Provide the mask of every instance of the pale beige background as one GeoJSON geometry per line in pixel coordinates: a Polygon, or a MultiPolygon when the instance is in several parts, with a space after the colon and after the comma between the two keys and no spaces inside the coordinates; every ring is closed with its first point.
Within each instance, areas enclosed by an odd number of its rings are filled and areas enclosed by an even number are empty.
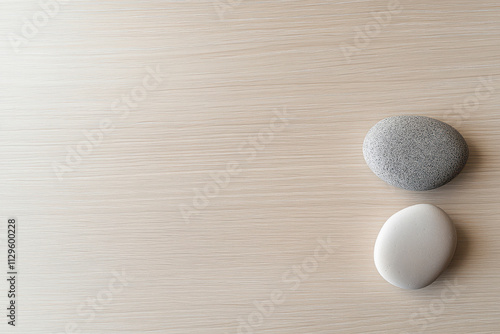
{"type": "MultiPolygon", "coordinates": [[[[69,1],[16,49],[9,40],[42,11],[37,1],[4,1],[0,1],[1,70],[0,113],[0,209],[3,226],[10,215],[19,218],[19,323],[15,331],[0,323],[1,333],[75,333],[118,333],[219,334],[245,332],[276,334],[301,333],[500,333],[500,221],[500,146],[500,7],[496,1],[400,1],[399,5],[384,1],[233,1],[221,6],[217,1],[69,1]],[[449,122],[460,130],[471,146],[471,158],[464,172],[449,185],[428,193],[413,193],[389,187],[373,175],[363,161],[361,146],[365,132],[380,119],[396,114],[428,115],[449,122]],[[455,221],[460,237],[453,265],[432,285],[420,291],[404,291],[391,286],[377,274],[372,258],[373,243],[382,224],[394,212],[416,203],[432,203],[445,209],[455,221]],[[111,105],[123,95],[128,96],[148,75],[146,67],[163,69],[164,80],[125,116],[113,113],[111,105]],[[108,117],[115,128],[59,180],[53,166],[64,166],[69,151],[86,141],[83,131],[94,131],[108,117]],[[227,183],[214,189],[211,174],[223,171],[231,161],[240,167],[227,183]],[[313,257],[320,240],[331,240],[333,253],[314,263],[313,257]],[[262,315],[254,303],[267,302],[278,289],[284,300],[262,315]],[[115,272],[125,275],[126,286],[108,293],[115,272]],[[217,193],[205,203],[196,192],[206,187],[217,193]],[[390,7],[394,9],[381,26],[373,18],[390,7]],[[287,113],[269,136],[270,122],[283,110],[287,113]],[[371,38],[356,37],[364,28],[371,29],[371,38]],[[87,305],[95,298],[101,300],[92,311],[87,305]],[[304,263],[309,273],[293,274],[304,263]],[[350,61],[340,49],[350,47],[350,61]],[[250,316],[254,327],[242,327],[250,316]],[[181,210],[188,210],[190,218],[184,219],[181,210]]],[[[4,309],[6,285],[1,285],[0,309],[4,309]]],[[[2,231],[2,255],[6,239],[2,231]]]]}

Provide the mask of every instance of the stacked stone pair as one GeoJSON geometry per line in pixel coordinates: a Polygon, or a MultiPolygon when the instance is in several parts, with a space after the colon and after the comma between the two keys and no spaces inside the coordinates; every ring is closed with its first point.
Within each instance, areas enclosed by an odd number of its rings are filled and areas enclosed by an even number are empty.
{"type": "MultiPolygon", "coordinates": [[[[467,143],[461,134],[450,125],[432,118],[421,116],[397,116],[384,119],[371,128],[364,140],[363,149],[364,158],[372,171],[380,178],[391,185],[411,191],[425,191],[438,188],[448,183],[462,171],[469,157],[469,149],[467,143]]],[[[420,289],[432,283],[448,265],[452,258],[456,247],[456,232],[451,220],[445,212],[436,206],[428,204],[420,204],[402,210],[394,215],[384,224],[376,240],[374,253],[375,265],[382,277],[395,286],[407,289],[420,289]]]]}

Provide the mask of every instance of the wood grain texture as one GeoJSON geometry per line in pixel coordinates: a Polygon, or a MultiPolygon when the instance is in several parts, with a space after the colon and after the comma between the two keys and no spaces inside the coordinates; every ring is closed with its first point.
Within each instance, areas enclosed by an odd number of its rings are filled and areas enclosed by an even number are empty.
{"type": "MultiPolygon", "coordinates": [[[[498,203],[500,191],[500,7],[497,1],[233,1],[62,1],[45,25],[39,2],[2,0],[0,71],[1,220],[14,215],[19,221],[19,324],[14,330],[1,322],[1,333],[166,333],[171,334],[284,333],[500,333],[500,207],[498,203]],[[366,131],[381,118],[401,114],[420,114],[447,121],[464,135],[471,147],[471,157],[465,170],[451,183],[439,189],[419,194],[390,187],[374,176],[363,161],[361,146],[366,131]],[[378,275],[373,263],[373,246],[380,227],[393,212],[416,203],[432,203],[446,210],[456,223],[459,239],[457,252],[449,269],[432,285],[420,291],[404,291],[391,286],[378,275]],[[156,81],[149,71],[158,69],[163,75],[156,81]],[[30,33],[29,23],[39,26],[30,33]]],[[[0,302],[5,303],[3,283],[0,302]]]]}

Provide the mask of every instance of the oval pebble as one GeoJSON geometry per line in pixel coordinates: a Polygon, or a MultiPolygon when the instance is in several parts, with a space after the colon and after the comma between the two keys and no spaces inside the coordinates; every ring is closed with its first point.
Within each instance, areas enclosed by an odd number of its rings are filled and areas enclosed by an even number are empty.
{"type": "Polygon", "coordinates": [[[447,183],[457,176],[464,167],[468,159],[469,153],[468,145],[462,135],[450,125],[435,119],[423,116],[394,116],[382,120],[370,129],[364,140],[363,147],[364,157],[370,169],[380,178],[391,185],[408,190],[421,191],[435,189],[447,183]]]}
{"type": "Polygon", "coordinates": [[[382,277],[391,284],[404,289],[420,289],[430,284],[440,275],[450,262],[455,251],[457,241],[455,228],[451,220],[443,210],[433,205],[427,204],[418,204],[404,209],[391,216],[382,227],[375,242],[374,253],[375,266],[382,277]]]}

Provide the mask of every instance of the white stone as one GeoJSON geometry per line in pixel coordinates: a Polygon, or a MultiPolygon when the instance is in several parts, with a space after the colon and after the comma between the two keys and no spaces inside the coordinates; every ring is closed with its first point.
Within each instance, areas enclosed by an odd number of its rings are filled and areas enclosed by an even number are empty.
{"type": "Polygon", "coordinates": [[[374,253],[375,266],[382,277],[390,283],[404,289],[420,289],[430,284],[440,275],[450,262],[455,251],[457,238],[455,228],[450,218],[442,209],[430,204],[418,204],[404,209],[391,216],[382,227],[375,242],[374,253]]]}

